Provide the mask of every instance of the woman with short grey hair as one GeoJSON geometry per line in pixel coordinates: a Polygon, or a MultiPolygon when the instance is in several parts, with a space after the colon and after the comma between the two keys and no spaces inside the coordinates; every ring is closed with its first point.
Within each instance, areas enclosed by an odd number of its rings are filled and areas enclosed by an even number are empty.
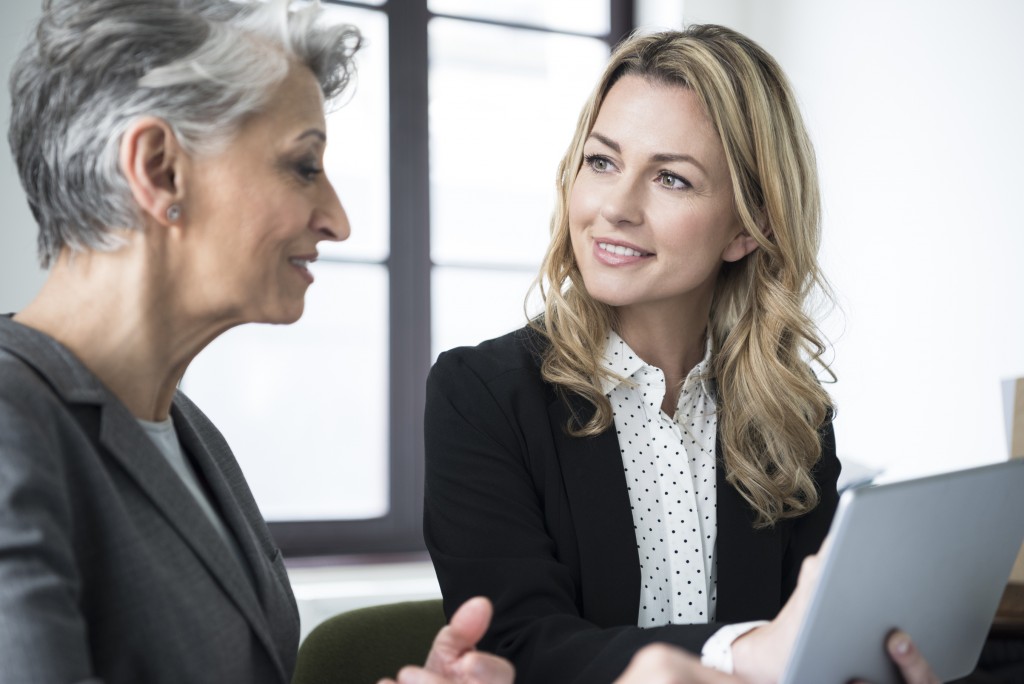
{"type": "Polygon", "coordinates": [[[45,3],[35,40],[23,51],[10,76],[12,107],[9,141],[33,212],[39,224],[39,255],[43,267],[51,266],[65,246],[73,251],[108,250],[126,244],[116,229],[141,229],[144,220],[120,167],[121,138],[132,122],[147,114],[164,120],[185,152],[207,156],[223,148],[247,118],[267,108],[294,61],[313,73],[325,99],[330,101],[345,89],[360,37],[355,27],[315,25],[316,11],[284,13],[282,2],[266,6],[195,0],[189,10],[181,7],[189,3],[148,1],[120,2],[54,0],[45,3]]]}
{"type": "MultiPolygon", "coordinates": [[[[344,90],[361,37],[354,28],[320,23],[318,2],[290,11],[288,0],[239,4],[218,0],[45,0],[34,40],[24,49],[11,74],[12,116],[8,137],[38,229],[39,259],[50,271],[42,290],[22,312],[0,318],[0,661],[5,682],[289,682],[297,658],[298,618],[285,567],[228,445],[214,426],[176,387],[189,363],[210,341],[229,328],[246,322],[291,323],[301,316],[319,241],[345,240],[349,221],[322,167],[326,136],[324,105],[344,90]]],[[[471,651],[491,615],[486,601],[478,600],[439,634],[426,670],[412,668],[406,675],[444,683],[457,672],[473,673],[456,681],[512,681],[508,663],[471,651]]]]}

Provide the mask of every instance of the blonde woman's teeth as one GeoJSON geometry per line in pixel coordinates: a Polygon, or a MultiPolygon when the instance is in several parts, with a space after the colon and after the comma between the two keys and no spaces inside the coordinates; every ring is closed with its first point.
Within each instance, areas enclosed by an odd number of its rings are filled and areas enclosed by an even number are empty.
{"type": "Polygon", "coordinates": [[[643,256],[644,254],[631,248],[620,245],[615,245],[608,243],[599,242],[598,245],[602,250],[621,256],[631,256],[636,257],[643,256]]]}

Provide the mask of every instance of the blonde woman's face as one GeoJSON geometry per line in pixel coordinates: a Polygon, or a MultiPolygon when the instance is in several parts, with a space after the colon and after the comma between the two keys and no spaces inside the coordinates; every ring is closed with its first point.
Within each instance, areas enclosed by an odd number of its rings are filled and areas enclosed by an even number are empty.
{"type": "Polygon", "coordinates": [[[600,302],[620,308],[620,314],[644,310],[671,317],[687,311],[706,317],[717,274],[723,261],[736,261],[753,250],[735,212],[732,185],[722,144],[692,90],[628,75],[618,80],[606,96],[584,148],[584,162],[574,184],[569,201],[569,226],[575,257],[589,294],[600,302]]]}

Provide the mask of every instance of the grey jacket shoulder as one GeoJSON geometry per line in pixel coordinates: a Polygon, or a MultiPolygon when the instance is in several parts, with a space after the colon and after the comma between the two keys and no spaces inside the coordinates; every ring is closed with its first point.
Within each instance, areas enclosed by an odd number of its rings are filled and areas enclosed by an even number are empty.
{"type": "Polygon", "coordinates": [[[4,681],[147,683],[243,681],[264,684],[286,684],[291,675],[298,641],[298,616],[283,564],[234,458],[219,432],[183,394],[176,397],[172,410],[181,443],[208,487],[208,494],[242,547],[244,562],[228,548],[183,483],[125,407],[70,351],[46,335],[0,316],[0,657],[4,681]]]}

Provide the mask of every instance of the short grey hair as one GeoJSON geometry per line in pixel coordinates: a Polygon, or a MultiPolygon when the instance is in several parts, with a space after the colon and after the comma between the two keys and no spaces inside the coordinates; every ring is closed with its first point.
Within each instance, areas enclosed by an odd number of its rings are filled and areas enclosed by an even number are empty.
{"type": "Polygon", "coordinates": [[[292,60],[312,70],[328,102],[343,92],[352,73],[352,57],[362,40],[356,27],[320,21],[322,9],[318,0],[290,9],[290,0],[237,2],[229,0],[45,0],[34,39],[21,53],[10,75],[12,110],[8,138],[31,209],[39,226],[38,253],[41,266],[48,267],[65,247],[75,251],[116,249],[121,244],[110,228],[140,228],[141,217],[118,163],[120,139],[132,121],[149,114],[165,120],[188,153],[214,153],[231,139],[245,120],[265,107],[275,87],[285,78],[292,60]]]}

